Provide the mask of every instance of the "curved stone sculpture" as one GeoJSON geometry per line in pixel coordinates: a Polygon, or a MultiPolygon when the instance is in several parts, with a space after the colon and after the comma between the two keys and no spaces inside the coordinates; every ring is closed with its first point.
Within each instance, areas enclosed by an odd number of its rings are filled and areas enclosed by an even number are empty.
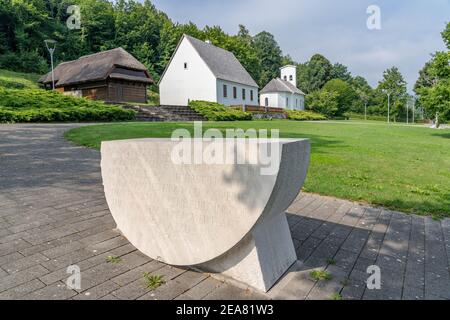
{"type": "Polygon", "coordinates": [[[102,159],[101,164],[104,187],[107,201],[118,228],[137,249],[152,258],[171,265],[182,266],[192,266],[203,271],[219,273],[263,291],[268,291],[297,259],[286,218],[285,211],[297,197],[305,180],[309,164],[310,148],[309,140],[247,140],[244,146],[228,148],[230,140],[224,139],[213,142],[193,139],[189,142],[183,142],[183,147],[190,146],[192,164],[174,162],[174,154],[188,161],[190,155],[179,151],[180,143],[166,139],[133,140],[103,142],[101,149],[102,159]],[[223,159],[241,159],[240,164],[230,160],[224,164],[214,160],[207,165],[200,156],[209,152],[215,156],[222,144],[223,159]],[[260,156],[271,151],[271,161],[260,156]]]}

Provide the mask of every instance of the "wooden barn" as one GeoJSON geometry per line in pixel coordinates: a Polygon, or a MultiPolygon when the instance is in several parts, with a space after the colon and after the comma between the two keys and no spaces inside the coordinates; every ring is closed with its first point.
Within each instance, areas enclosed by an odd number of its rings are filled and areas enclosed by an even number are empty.
{"type": "MultiPolygon", "coordinates": [[[[124,103],[128,102],[143,103],[147,103],[147,86],[154,83],[154,82],[145,66],[121,47],[111,50],[81,57],[77,60],[61,63],[54,69],[55,89],[66,94],[85,97],[92,99],[113,103],[124,103]]],[[[52,75],[51,72],[43,76],[39,81],[46,89],[52,89],[52,75]]]]}

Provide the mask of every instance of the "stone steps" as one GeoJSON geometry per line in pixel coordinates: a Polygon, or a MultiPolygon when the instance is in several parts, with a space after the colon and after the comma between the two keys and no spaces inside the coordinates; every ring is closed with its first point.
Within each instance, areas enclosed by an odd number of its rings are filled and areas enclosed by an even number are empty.
{"type": "Polygon", "coordinates": [[[203,117],[195,111],[186,106],[125,106],[125,108],[133,110],[137,112],[136,120],[146,122],[176,122],[199,121],[206,121],[203,117]]]}

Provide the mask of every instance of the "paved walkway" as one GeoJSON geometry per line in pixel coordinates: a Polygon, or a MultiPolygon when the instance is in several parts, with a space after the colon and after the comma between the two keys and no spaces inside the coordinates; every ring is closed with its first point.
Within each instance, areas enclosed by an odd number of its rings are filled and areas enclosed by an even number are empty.
{"type": "Polygon", "coordinates": [[[73,125],[1,125],[0,130],[0,299],[274,299],[328,299],[340,297],[347,299],[450,299],[449,259],[450,255],[450,220],[439,221],[383,210],[370,208],[346,201],[312,195],[300,196],[288,211],[288,218],[300,261],[293,268],[269,294],[263,294],[224,283],[207,275],[162,264],[142,255],[117,232],[103,195],[99,163],[99,152],[71,145],[63,139],[63,132],[73,125]],[[381,268],[382,290],[367,290],[365,282],[369,276],[366,272],[369,265],[377,265],[381,268]],[[81,291],[66,288],[67,267],[75,264],[80,267],[82,276],[81,291]],[[162,275],[167,283],[152,292],[145,288],[143,272],[162,275]],[[333,278],[327,281],[314,281],[309,274],[315,269],[327,271],[333,278]],[[107,263],[108,256],[121,257],[120,263],[107,263]]]}

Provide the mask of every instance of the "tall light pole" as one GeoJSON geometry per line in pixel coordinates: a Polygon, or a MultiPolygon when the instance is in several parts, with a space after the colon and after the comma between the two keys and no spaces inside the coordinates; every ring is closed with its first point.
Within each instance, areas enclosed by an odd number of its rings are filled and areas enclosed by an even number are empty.
{"type": "Polygon", "coordinates": [[[413,124],[415,124],[415,109],[416,97],[413,96],[412,100],[413,104],[413,124]]]}
{"type": "Polygon", "coordinates": [[[54,69],[54,60],[53,58],[56,47],[56,41],[52,40],[44,40],[46,47],[50,54],[51,60],[51,66],[52,84],[52,90],[56,89],[55,88],[54,69]]]}
{"type": "Polygon", "coordinates": [[[407,112],[407,124],[409,124],[409,100],[408,98],[406,106],[407,112]]]}
{"type": "Polygon", "coordinates": [[[388,98],[388,125],[390,122],[390,100],[391,94],[388,90],[384,89],[383,92],[387,94],[388,98]]]}
{"type": "Polygon", "coordinates": [[[365,121],[367,121],[367,106],[368,102],[366,100],[365,102],[365,121]]]}

